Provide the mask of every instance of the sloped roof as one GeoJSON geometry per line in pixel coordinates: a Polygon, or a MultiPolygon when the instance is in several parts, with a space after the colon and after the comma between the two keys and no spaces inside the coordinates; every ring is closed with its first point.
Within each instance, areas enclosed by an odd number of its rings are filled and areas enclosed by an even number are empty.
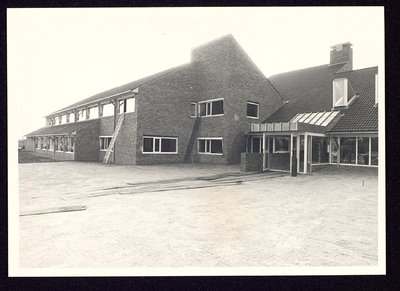
{"type": "Polygon", "coordinates": [[[55,114],[64,112],[68,110],[73,109],[82,105],[90,103],[94,103],[101,100],[109,97],[113,95],[119,94],[127,91],[135,89],[146,84],[162,77],[176,71],[184,68],[190,65],[189,63],[174,67],[140,79],[120,86],[110,89],[92,96],[70,105],[47,115],[50,116],[55,114]]]}
{"type": "Polygon", "coordinates": [[[44,127],[25,135],[27,137],[43,136],[62,135],[67,135],[73,132],[83,128],[90,124],[95,122],[99,122],[99,118],[95,120],[90,120],[79,122],[69,123],[61,125],[51,126],[44,127]]]}
{"type": "Polygon", "coordinates": [[[333,80],[337,78],[347,78],[353,90],[359,96],[349,105],[348,109],[341,109],[342,116],[330,131],[347,132],[374,131],[378,131],[378,112],[377,107],[374,107],[375,101],[375,75],[378,71],[378,67],[373,67],[369,68],[338,73],[343,64],[336,65],[325,65],[274,75],[269,78],[271,82],[284,99],[288,102],[265,120],[264,122],[270,123],[275,122],[287,122],[300,113],[327,111],[331,111],[333,106],[333,80]]]}

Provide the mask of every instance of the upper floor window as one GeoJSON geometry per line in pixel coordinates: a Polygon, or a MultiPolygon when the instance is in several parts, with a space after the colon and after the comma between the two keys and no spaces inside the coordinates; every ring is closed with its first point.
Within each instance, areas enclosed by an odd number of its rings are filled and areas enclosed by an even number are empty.
{"type": "Polygon", "coordinates": [[[197,117],[197,102],[191,102],[191,112],[190,116],[193,117],[197,117]]]}
{"type": "Polygon", "coordinates": [[[341,78],[339,79],[335,79],[333,82],[333,105],[334,107],[343,106],[347,106],[348,98],[348,80],[345,78],[341,78]]]}
{"type": "Polygon", "coordinates": [[[111,116],[114,115],[114,107],[112,103],[110,103],[101,105],[102,107],[102,115],[103,117],[107,116],[111,116]]]}
{"type": "Polygon", "coordinates": [[[86,110],[84,109],[82,110],[78,110],[77,115],[76,117],[77,121],[82,121],[86,120],[86,110]]]}
{"type": "Polygon", "coordinates": [[[89,109],[88,110],[88,119],[93,119],[98,118],[98,107],[96,106],[97,107],[93,107],[89,109]]]}
{"type": "Polygon", "coordinates": [[[60,124],[65,124],[66,122],[66,115],[62,115],[60,119],[60,124]]]}
{"type": "Polygon", "coordinates": [[[247,117],[252,118],[258,119],[259,117],[259,104],[254,102],[248,101],[247,104],[247,117]]]}
{"type": "Polygon", "coordinates": [[[222,115],[224,114],[223,103],[223,99],[218,99],[214,100],[207,101],[201,102],[199,102],[200,112],[200,116],[222,115]]]}
{"type": "Polygon", "coordinates": [[[135,110],[135,99],[133,98],[129,98],[127,99],[123,99],[118,101],[119,103],[119,113],[123,113],[134,112],[135,110]]]}

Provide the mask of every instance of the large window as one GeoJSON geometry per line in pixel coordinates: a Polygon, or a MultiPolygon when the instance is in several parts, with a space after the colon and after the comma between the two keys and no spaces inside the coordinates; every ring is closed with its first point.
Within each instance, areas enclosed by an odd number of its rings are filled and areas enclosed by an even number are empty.
{"type": "Polygon", "coordinates": [[[362,165],[369,165],[369,137],[358,137],[358,147],[357,160],[357,164],[362,165]]]}
{"type": "Polygon", "coordinates": [[[199,153],[208,154],[217,154],[219,155],[223,154],[222,142],[222,138],[215,138],[209,139],[203,138],[199,138],[198,141],[198,151],[199,153]]]}
{"type": "Polygon", "coordinates": [[[143,137],[143,153],[167,153],[174,154],[178,153],[177,144],[178,146],[178,140],[177,138],[167,137],[153,137],[147,136],[149,137],[143,137]]]}
{"type": "Polygon", "coordinates": [[[223,103],[223,99],[219,99],[215,100],[202,102],[199,102],[200,110],[200,116],[207,116],[218,115],[222,115],[224,114],[223,103]]]}
{"type": "Polygon", "coordinates": [[[247,104],[247,117],[251,118],[255,118],[258,119],[259,117],[259,104],[257,103],[248,101],[247,104]]]}
{"type": "Polygon", "coordinates": [[[378,137],[371,137],[371,165],[378,165],[378,137]]]}
{"type": "Polygon", "coordinates": [[[289,152],[289,137],[275,137],[274,140],[274,153],[285,153],[289,152]]]}
{"type": "Polygon", "coordinates": [[[102,151],[106,151],[108,148],[111,141],[112,137],[108,136],[106,137],[100,137],[100,150],[102,151]]]}
{"type": "Polygon", "coordinates": [[[321,137],[313,136],[312,139],[312,162],[313,164],[324,163],[329,163],[329,157],[328,146],[329,138],[325,137],[321,137]]]}
{"type": "Polygon", "coordinates": [[[355,164],[356,162],[356,138],[354,137],[344,137],[340,138],[340,163],[351,164],[355,164]]]}

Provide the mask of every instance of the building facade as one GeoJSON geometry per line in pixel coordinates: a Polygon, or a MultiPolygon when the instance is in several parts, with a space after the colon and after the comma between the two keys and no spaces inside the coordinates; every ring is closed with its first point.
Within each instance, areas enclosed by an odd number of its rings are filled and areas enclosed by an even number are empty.
{"type": "Polygon", "coordinates": [[[378,128],[377,67],[353,70],[353,52],[351,43],[339,44],[331,47],[329,64],[276,75],[266,78],[232,36],[228,35],[193,49],[189,63],[147,77],[92,96],[46,116],[46,126],[27,135],[26,149],[44,155],[67,160],[92,161],[106,161],[123,164],[200,163],[241,164],[244,171],[272,170],[307,173],[319,166],[329,164],[378,167],[378,128]]]}
{"type": "Polygon", "coordinates": [[[28,143],[27,148],[39,154],[53,156],[57,158],[73,160],[102,161],[115,133],[118,121],[122,117],[123,121],[116,137],[110,161],[123,164],[141,164],[197,162],[203,163],[236,164],[241,162],[241,152],[245,151],[246,137],[245,132],[254,121],[265,119],[284,104],[280,95],[231,35],[228,35],[193,49],[190,63],[138,80],[93,96],[46,116],[46,127],[26,135],[28,143]]]}
{"type": "Polygon", "coordinates": [[[243,157],[244,170],[275,170],[291,172],[307,173],[318,167],[330,164],[377,167],[378,163],[378,99],[377,92],[378,68],[374,67],[357,70],[353,70],[352,43],[343,43],[331,47],[329,64],[271,76],[269,79],[285,100],[285,104],[261,123],[253,124],[248,134],[247,149],[243,157]]]}

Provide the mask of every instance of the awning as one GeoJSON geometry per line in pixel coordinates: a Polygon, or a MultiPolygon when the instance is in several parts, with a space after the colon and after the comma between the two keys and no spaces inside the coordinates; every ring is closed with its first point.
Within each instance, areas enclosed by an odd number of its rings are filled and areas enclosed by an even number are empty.
{"type": "Polygon", "coordinates": [[[303,113],[299,113],[288,122],[284,122],[257,124],[252,124],[250,133],[265,132],[306,132],[325,133],[327,129],[334,125],[340,117],[339,111],[323,111],[325,112],[303,113]]]}
{"type": "Polygon", "coordinates": [[[86,126],[95,122],[99,122],[99,118],[95,120],[90,120],[79,122],[69,123],[61,125],[50,126],[44,127],[35,131],[25,135],[27,137],[51,136],[60,135],[58,136],[68,135],[86,126]]]}

